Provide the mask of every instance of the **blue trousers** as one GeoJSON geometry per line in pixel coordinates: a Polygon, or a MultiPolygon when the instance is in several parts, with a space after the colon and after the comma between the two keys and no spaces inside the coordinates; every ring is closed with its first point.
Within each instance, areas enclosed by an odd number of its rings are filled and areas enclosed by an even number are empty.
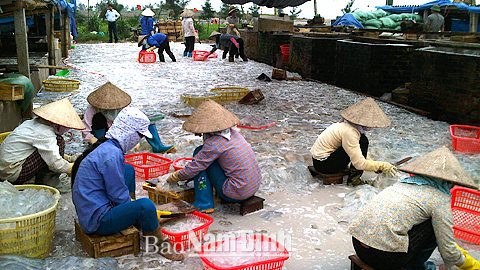
{"type": "MultiPolygon", "coordinates": [[[[236,203],[246,201],[244,200],[239,200],[233,199],[229,197],[224,194],[222,189],[224,184],[226,180],[226,176],[223,170],[216,159],[206,170],[200,172],[198,175],[204,174],[207,181],[209,181],[211,185],[215,188],[216,196],[219,198],[228,202],[236,203]]],[[[194,150],[193,157],[202,149],[203,145],[198,147],[194,150]]]]}
{"type": "MultiPolygon", "coordinates": [[[[111,208],[103,217],[100,222],[100,226],[94,234],[101,235],[110,235],[121,231],[133,225],[138,222],[144,232],[153,232],[158,228],[159,224],[156,209],[154,204],[150,199],[144,198],[137,200],[125,203],[111,208]]],[[[133,166],[126,164],[125,169],[125,182],[130,192],[135,192],[135,172],[133,166]]]]}

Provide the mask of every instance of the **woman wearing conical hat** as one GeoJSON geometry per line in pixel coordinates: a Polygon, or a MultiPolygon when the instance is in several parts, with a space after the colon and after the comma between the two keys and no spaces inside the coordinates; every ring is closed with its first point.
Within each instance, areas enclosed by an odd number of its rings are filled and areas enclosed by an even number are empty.
{"type": "Polygon", "coordinates": [[[154,27],[154,21],[152,17],[156,14],[149,8],[147,8],[140,14],[143,16],[140,20],[142,32],[142,35],[151,35],[155,34],[154,27]]]}
{"type": "Polygon", "coordinates": [[[227,32],[226,33],[230,35],[234,35],[240,37],[240,34],[237,28],[237,27],[239,23],[239,19],[236,15],[239,9],[234,6],[230,6],[228,12],[228,16],[226,19],[227,32]]]}
{"type": "MultiPolygon", "coordinates": [[[[17,184],[22,184],[35,177],[35,183],[39,184],[43,184],[47,174],[57,174],[57,181],[60,173],[70,173],[73,165],[63,158],[64,154],[65,143],[62,135],[70,129],[75,129],[82,130],[84,127],[79,116],[67,98],[44,105],[32,111],[37,117],[26,121],[16,128],[7,137],[0,146],[0,181],[7,181],[17,184]]],[[[54,183],[45,183],[46,184],[54,185],[54,183]]]]}
{"type": "Polygon", "coordinates": [[[209,53],[204,56],[205,59],[211,54],[213,53],[222,46],[225,48],[223,54],[222,59],[226,58],[227,52],[229,55],[229,62],[234,62],[234,58],[240,56],[244,62],[248,61],[248,60],[244,52],[244,42],[242,38],[238,36],[227,34],[223,34],[214,30],[210,35],[210,38],[215,38],[215,43],[213,47],[209,53]]]}
{"type": "Polygon", "coordinates": [[[199,106],[183,125],[183,129],[190,132],[203,135],[203,145],[194,150],[193,159],[184,169],[176,172],[169,177],[166,181],[179,181],[194,178],[195,194],[195,200],[193,204],[205,212],[212,212],[214,207],[213,188],[215,188],[217,197],[228,202],[241,202],[253,196],[259,188],[262,178],[260,170],[251,146],[234,127],[239,121],[238,117],[214,101],[207,99],[199,106]]]}
{"type": "Polygon", "coordinates": [[[310,150],[313,157],[313,164],[316,171],[326,174],[332,174],[339,173],[345,170],[350,162],[351,164],[351,172],[348,179],[348,184],[357,184],[364,170],[377,172],[382,171],[391,175],[396,175],[396,169],[391,163],[380,161],[373,161],[367,157],[368,143],[368,139],[364,133],[371,128],[384,127],[388,127],[391,122],[385,114],[372,98],[368,98],[349,107],[341,112],[342,121],[331,125],[321,133],[310,150]]]}
{"type": "Polygon", "coordinates": [[[450,190],[454,184],[478,189],[478,186],[463,168],[460,163],[446,147],[442,147],[434,151],[422,156],[398,169],[407,173],[414,174],[387,188],[374,197],[371,202],[362,208],[350,225],[348,231],[353,236],[353,245],[357,254],[363,262],[375,269],[436,269],[433,262],[426,262],[437,246],[446,267],[455,266],[465,270],[480,269],[480,263],[475,260],[462,249],[456,245],[453,230],[453,218],[451,208],[451,197],[450,190]]]}
{"type": "Polygon", "coordinates": [[[183,53],[183,57],[189,56],[187,57],[192,57],[192,53],[194,49],[196,34],[196,32],[194,26],[194,22],[192,17],[194,16],[194,12],[189,9],[185,8],[179,15],[183,18],[182,23],[182,28],[183,34],[185,41],[185,49],[183,53]]]}
{"type": "MultiPolygon", "coordinates": [[[[87,96],[88,105],[84,114],[83,123],[85,128],[82,132],[82,134],[84,141],[92,145],[99,139],[103,137],[111,126],[114,120],[122,109],[128,106],[131,102],[131,97],[126,93],[110,82],[107,82],[91,93],[87,96]]],[[[172,145],[163,145],[161,141],[155,124],[151,123],[149,127],[150,132],[153,134],[153,139],[147,139],[153,149],[153,153],[163,153],[173,151],[175,147],[172,145]]]]}

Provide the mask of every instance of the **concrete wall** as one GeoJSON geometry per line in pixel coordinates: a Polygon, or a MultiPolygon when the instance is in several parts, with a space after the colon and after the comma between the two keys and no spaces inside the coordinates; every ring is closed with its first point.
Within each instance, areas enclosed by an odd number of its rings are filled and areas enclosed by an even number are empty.
{"type": "Polygon", "coordinates": [[[245,50],[245,54],[247,58],[255,60],[258,59],[258,53],[259,37],[259,33],[255,31],[252,30],[240,29],[241,36],[244,41],[245,50]]]}
{"type": "Polygon", "coordinates": [[[0,133],[11,131],[14,129],[21,123],[22,119],[21,108],[18,106],[16,101],[0,101],[0,133]]]}
{"type": "Polygon", "coordinates": [[[376,96],[380,96],[385,93],[391,91],[406,82],[410,82],[412,74],[411,72],[414,47],[410,45],[400,44],[375,44],[359,42],[355,42],[350,40],[338,40],[337,44],[335,64],[336,68],[335,84],[339,86],[376,96]]]}
{"type": "Polygon", "coordinates": [[[409,105],[428,111],[432,112],[431,117],[435,119],[443,120],[453,124],[467,124],[476,126],[480,126],[480,50],[473,50],[453,48],[431,48],[415,49],[414,57],[412,85],[409,97],[409,105]]]}
{"type": "Polygon", "coordinates": [[[281,54],[280,45],[290,44],[290,39],[293,34],[285,33],[274,34],[264,33],[258,33],[258,56],[255,60],[259,62],[265,63],[269,65],[276,66],[277,56],[281,54]]]}

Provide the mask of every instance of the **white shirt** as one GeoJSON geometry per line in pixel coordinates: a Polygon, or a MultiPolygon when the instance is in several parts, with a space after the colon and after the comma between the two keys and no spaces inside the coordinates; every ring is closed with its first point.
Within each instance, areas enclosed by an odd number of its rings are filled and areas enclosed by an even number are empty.
{"type": "Polygon", "coordinates": [[[195,32],[193,19],[190,17],[186,17],[188,18],[184,18],[182,22],[182,25],[184,36],[185,37],[195,36],[195,32]]]}
{"type": "Polygon", "coordinates": [[[120,16],[120,14],[114,9],[110,10],[112,11],[108,10],[107,9],[106,16],[105,14],[107,21],[111,22],[115,22],[120,16]]]}
{"type": "Polygon", "coordinates": [[[0,179],[12,182],[16,181],[20,173],[23,164],[28,156],[38,149],[39,154],[46,163],[50,170],[58,173],[65,172],[69,169],[69,163],[60,156],[57,140],[53,128],[43,123],[45,121],[37,118],[31,120],[27,120],[15,129],[3,142],[0,146],[0,179]]]}

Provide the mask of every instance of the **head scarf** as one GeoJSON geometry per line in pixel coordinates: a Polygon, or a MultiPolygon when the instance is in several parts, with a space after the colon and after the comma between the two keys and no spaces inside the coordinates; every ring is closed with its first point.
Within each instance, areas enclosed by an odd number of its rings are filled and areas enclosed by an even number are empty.
{"type": "Polygon", "coordinates": [[[352,123],[347,120],[343,118],[342,119],[340,122],[345,122],[350,124],[356,128],[361,134],[366,134],[364,133],[368,131],[372,128],[368,127],[367,127],[359,125],[352,123]]]}
{"type": "Polygon", "coordinates": [[[453,183],[439,179],[432,177],[425,176],[421,175],[416,175],[400,180],[400,182],[412,184],[423,185],[427,185],[432,186],[449,195],[451,195],[450,190],[453,186],[453,183]]]}
{"type": "Polygon", "coordinates": [[[106,110],[100,109],[101,113],[105,116],[106,119],[112,122],[113,122],[121,110],[122,109],[106,110]]]}
{"type": "Polygon", "coordinates": [[[203,133],[203,141],[204,141],[209,138],[216,135],[221,136],[227,139],[228,140],[230,140],[231,136],[231,128],[228,128],[220,131],[208,133],[203,133]]]}
{"type": "Polygon", "coordinates": [[[116,139],[119,143],[124,153],[131,149],[140,142],[141,138],[140,133],[150,138],[152,137],[151,133],[147,130],[150,123],[150,121],[147,116],[138,109],[133,107],[127,107],[122,109],[107,132],[105,137],[109,139],[116,139]]]}
{"type": "Polygon", "coordinates": [[[70,128],[69,127],[65,127],[51,122],[49,122],[51,127],[52,127],[56,135],[62,135],[67,132],[70,128]]]}

